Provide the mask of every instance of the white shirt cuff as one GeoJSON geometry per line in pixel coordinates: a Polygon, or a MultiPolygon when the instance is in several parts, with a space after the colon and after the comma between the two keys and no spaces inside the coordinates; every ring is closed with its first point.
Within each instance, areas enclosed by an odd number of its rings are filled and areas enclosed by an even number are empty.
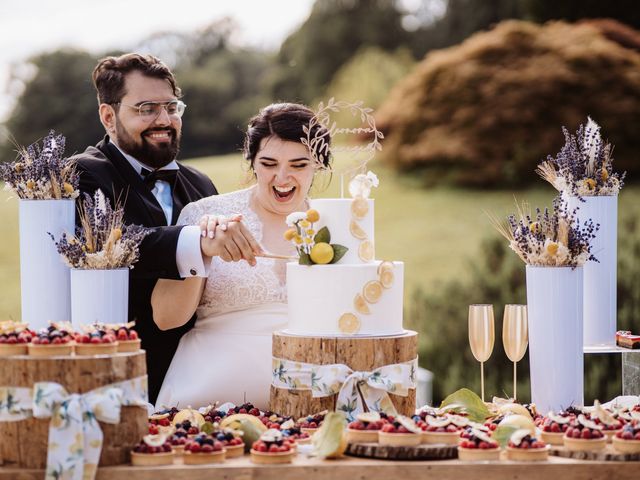
{"type": "Polygon", "coordinates": [[[199,226],[190,225],[181,229],[177,243],[176,256],[176,262],[179,274],[181,278],[198,277],[207,277],[211,261],[210,257],[203,257],[200,246],[201,232],[199,226]]]}

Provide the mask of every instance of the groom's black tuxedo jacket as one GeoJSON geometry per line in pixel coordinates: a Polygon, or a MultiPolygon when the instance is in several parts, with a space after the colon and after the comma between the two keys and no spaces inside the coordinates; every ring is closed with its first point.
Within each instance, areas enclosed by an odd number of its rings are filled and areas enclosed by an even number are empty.
{"type": "MultiPolygon", "coordinates": [[[[181,336],[192,327],[195,321],[195,316],[183,327],[162,332],[153,322],[150,298],[158,278],[179,279],[175,256],[180,226],[168,226],[164,212],[154,196],[135,170],[106,136],[96,147],[90,146],[82,153],[74,156],[80,175],[80,191],[91,195],[100,188],[113,204],[114,200],[124,205],[124,223],[156,227],[143,241],[140,248],[140,258],[129,274],[129,319],[136,322],[136,328],[142,341],[142,346],[146,351],[150,401],[154,403],[181,336]]],[[[194,169],[180,164],[173,190],[173,214],[172,225],[176,222],[183,207],[189,203],[218,192],[208,177],[194,169]]]]}

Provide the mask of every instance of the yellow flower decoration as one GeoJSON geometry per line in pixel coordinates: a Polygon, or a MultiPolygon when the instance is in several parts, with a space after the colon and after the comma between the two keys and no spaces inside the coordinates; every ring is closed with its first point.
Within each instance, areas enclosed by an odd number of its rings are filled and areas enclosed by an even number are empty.
{"type": "Polygon", "coordinates": [[[318,221],[319,219],[319,212],[314,209],[310,209],[306,212],[307,216],[307,220],[310,222],[314,223],[318,221]]]}
{"type": "Polygon", "coordinates": [[[558,244],[554,242],[550,242],[547,246],[546,249],[548,254],[552,256],[554,256],[557,254],[559,246],[558,244]]]}

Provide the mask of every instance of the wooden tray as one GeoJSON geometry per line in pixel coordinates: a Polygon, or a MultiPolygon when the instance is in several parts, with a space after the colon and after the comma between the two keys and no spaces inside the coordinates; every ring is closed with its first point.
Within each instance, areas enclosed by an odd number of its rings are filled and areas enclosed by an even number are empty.
{"type": "Polygon", "coordinates": [[[603,461],[640,461],[640,453],[621,453],[615,450],[612,445],[607,444],[604,450],[596,451],[571,451],[563,447],[551,446],[550,455],[558,456],[558,457],[582,460],[603,461]]]}
{"type": "Polygon", "coordinates": [[[345,453],[350,456],[392,460],[440,460],[455,459],[458,457],[456,445],[430,445],[424,444],[417,446],[400,446],[382,445],[375,443],[355,443],[349,444],[345,453]]]}

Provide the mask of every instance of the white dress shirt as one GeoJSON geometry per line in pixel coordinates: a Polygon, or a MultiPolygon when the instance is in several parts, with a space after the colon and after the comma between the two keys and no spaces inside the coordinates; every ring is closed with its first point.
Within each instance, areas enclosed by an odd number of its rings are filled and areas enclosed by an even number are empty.
{"type": "MultiPolygon", "coordinates": [[[[195,277],[207,277],[211,259],[207,257],[203,257],[200,246],[201,235],[199,226],[185,226],[180,232],[178,239],[176,251],[176,262],[180,278],[195,277]]],[[[156,180],[154,187],[151,191],[158,202],[164,213],[167,220],[167,225],[171,225],[173,212],[173,201],[171,189],[171,185],[167,182],[162,180],[156,180]]],[[[136,159],[119,148],[112,138],[111,141],[139,175],[142,177],[141,173],[143,168],[153,171],[154,169],[136,159]]],[[[162,170],[177,170],[180,168],[175,160],[160,169],[162,170]]]]}

